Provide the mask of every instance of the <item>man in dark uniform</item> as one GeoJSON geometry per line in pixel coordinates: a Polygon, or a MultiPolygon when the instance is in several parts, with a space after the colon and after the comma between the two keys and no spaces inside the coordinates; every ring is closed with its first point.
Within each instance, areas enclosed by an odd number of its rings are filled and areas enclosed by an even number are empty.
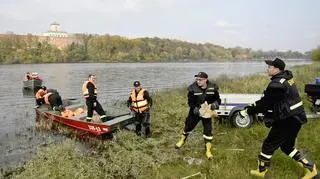
{"type": "Polygon", "coordinates": [[[305,155],[294,147],[296,138],[298,133],[301,128],[302,124],[307,122],[305,111],[297,89],[293,80],[293,76],[291,71],[285,70],[285,64],[281,59],[277,58],[273,61],[269,60],[265,61],[268,66],[267,72],[271,79],[271,80],[264,92],[264,96],[260,99],[240,112],[240,115],[244,116],[248,115],[252,115],[263,112],[265,125],[272,128],[271,129],[267,137],[264,141],[262,147],[262,151],[258,157],[258,170],[251,170],[250,173],[255,176],[264,177],[271,163],[271,158],[274,152],[280,147],[283,152],[295,160],[306,169],[306,173],[303,179],[311,178],[317,175],[317,170],[315,164],[306,159],[305,155]]]}
{"type": "Polygon", "coordinates": [[[95,83],[96,79],[95,75],[91,74],[88,77],[88,81],[84,82],[84,83],[82,86],[82,92],[84,97],[86,101],[87,109],[87,115],[86,120],[91,123],[94,110],[99,114],[102,122],[106,122],[107,121],[107,117],[106,114],[101,105],[98,101],[97,98],[97,88],[95,83]]]}
{"type": "Polygon", "coordinates": [[[186,140],[189,134],[195,127],[199,121],[202,121],[203,127],[203,135],[205,143],[206,153],[207,159],[211,159],[213,156],[211,152],[212,145],[211,142],[213,138],[212,131],[212,118],[204,118],[200,113],[200,106],[206,102],[210,105],[211,110],[218,109],[221,102],[218,85],[213,83],[208,80],[208,75],[204,72],[200,72],[195,76],[197,80],[188,87],[188,104],[190,108],[189,111],[188,116],[186,119],[185,124],[184,131],[179,142],[174,147],[178,149],[182,147],[186,140]]]}
{"type": "Polygon", "coordinates": [[[133,84],[134,88],[130,94],[129,98],[127,101],[127,105],[131,110],[134,114],[136,127],[135,131],[138,136],[143,135],[143,137],[150,137],[151,133],[150,126],[150,109],[152,106],[152,99],[149,94],[147,90],[146,90],[141,87],[141,83],[139,81],[135,81],[133,84]],[[143,126],[143,131],[142,129],[143,126]]]}

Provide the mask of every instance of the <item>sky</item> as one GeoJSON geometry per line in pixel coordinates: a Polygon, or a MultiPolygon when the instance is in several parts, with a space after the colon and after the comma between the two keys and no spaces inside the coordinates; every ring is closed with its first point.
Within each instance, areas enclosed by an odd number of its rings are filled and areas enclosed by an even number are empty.
{"type": "Polygon", "coordinates": [[[239,46],[256,50],[275,50],[282,51],[291,50],[303,52],[311,50],[320,45],[320,0],[0,0],[0,33],[11,31],[17,34],[29,34],[40,35],[48,30],[51,23],[56,22],[60,24],[61,30],[71,33],[105,34],[118,35],[130,38],[143,37],[154,37],[176,39],[196,43],[211,43],[227,47],[234,47],[239,46]]]}

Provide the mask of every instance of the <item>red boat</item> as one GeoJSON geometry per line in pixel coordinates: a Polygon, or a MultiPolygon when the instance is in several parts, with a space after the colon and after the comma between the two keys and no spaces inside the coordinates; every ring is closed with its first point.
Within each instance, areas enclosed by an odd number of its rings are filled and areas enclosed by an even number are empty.
{"type": "Polygon", "coordinates": [[[57,122],[79,130],[83,131],[88,134],[91,134],[97,136],[104,136],[111,133],[119,127],[123,127],[130,124],[134,122],[132,114],[127,110],[121,108],[113,107],[103,107],[106,111],[107,117],[109,120],[105,122],[98,121],[94,122],[88,122],[85,120],[87,113],[85,110],[87,105],[80,103],[80,100],[74,99],[67,99],[62,101],[64,105],[66,110],[73,112],[74,110],[74,115],[67,117],[62,116],[61,112],[51,110],[48,105],[43,105],[36,109],[37,117],[41,116],[42,118],[52,120],[57,122]],[[76,109],[84,109],[82,113],[76,113],[76,109]]]}

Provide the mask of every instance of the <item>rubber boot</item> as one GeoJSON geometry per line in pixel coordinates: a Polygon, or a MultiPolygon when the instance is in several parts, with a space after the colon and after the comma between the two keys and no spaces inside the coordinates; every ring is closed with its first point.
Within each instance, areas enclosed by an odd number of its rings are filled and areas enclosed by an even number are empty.
{"type": "Polygon", "coordinates": [[[185,143],[188,136],[188,134],[182,134],[180,140],[179,140],[177,144],[176,142],[175,148],[178,149],[182,147],[185,143]]]}
{"type": "Polygon", "coordinates": [[[86,117],[86,122],[91,122],[92,121],[92,117],[86,117]]]}
{"type": "Polygon", "coordinates": [[[305,155],[301,152],[295,149],[289,156],[293,156],[292,158],[296,160],[300,166],[304,167],[305,171],[305,173],[302,179],[310,179],[318,175],[318,172],[315,164],[312,162],[306,159],[305,155]]]}
{"type": "Polygon", "coordinates": [[[61,108],[58,106],[54,106],[53,109],[53,111],[57,111],[61,112],[61,108]]]}
{"type": "Polygon", "coordinates": [[[207,142],[205,145],[206,153],[206,155],[209,161],[210,160],[214,157],[213,156],[211,152],[212,146],[211,142],[207,142]]]}
{"type": "Polygon", "coordinates": [[[145,127],[145,136],[146,138],[151,137],[151,132],[150,127],[145,127]]]}
{"type": "Polygon", "coordinates": [[[305,173],[303,177],[300,179],[312,179],[312,178],[317,176],[318,175],[318,171],[317,170],[316,165],[311,162],[306,160],[305,158],[302,164],[301,162],[301,164],[305,169],[305,173]],[[304,164],[304,162],[308,162],[306,163],[308,164],[304,164]]]}
{"type": "Polygon", "coordinates": [[[254,170],[250,170],[250,174],[254,176],[260,177],[264,178],[267,171],[268,171],[268,167],[272,166],[271,165],[271,156],[269,159],[261,155],[259,155],[258,158],[258,169],[254,170]]]}
{"type": "Polygon", "coordinates": [[[103,116],[100,116],[102,124],[103,123],[105,122],[108,121],[107,116],[106,115],[102,115],[103,116]]]}
{"type": "Polygon", "coordinates": [[[141,136],[141,127],[142,129],[141,124],[136,124],[136,126],[135,131],[137,136],[141,136]]]}

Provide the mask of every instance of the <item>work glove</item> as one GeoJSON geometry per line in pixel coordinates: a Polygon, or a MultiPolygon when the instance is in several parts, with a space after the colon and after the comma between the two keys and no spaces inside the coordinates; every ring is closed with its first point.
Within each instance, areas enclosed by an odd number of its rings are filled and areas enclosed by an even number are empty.
{"type": "Polygon", "coordinates": [[[252,104],[244,107],[244,109],[246,109],[248,114],[251,115],[255,114],[256,113],[255,110],[255,103],[252,104]]]}
{"type": "Polygon", "coordinates": [[[263,121],[264,119],[264,123],[267,128],[273,127],[272,126],[274,122],[274,119],[270,118],[264,118],[263,121]]]}
{"type": "Polygon", "coordinates": [[[193,114],[196,116],[199,116],[200,114],[199,107],[195,107],[193,110],[193,114]]]}
{"type": "Polygon", "coordinates": [[[240,117],[244,118],[248,116],[248,113],[246,108],[242,110],[239,112],[240,117]]]}
{"type": "Polygon", "coordinates": [[[219,109],[219,103],[216,101],[212,103],[211,106],[211,110],[214,110],[219,109]]]}

